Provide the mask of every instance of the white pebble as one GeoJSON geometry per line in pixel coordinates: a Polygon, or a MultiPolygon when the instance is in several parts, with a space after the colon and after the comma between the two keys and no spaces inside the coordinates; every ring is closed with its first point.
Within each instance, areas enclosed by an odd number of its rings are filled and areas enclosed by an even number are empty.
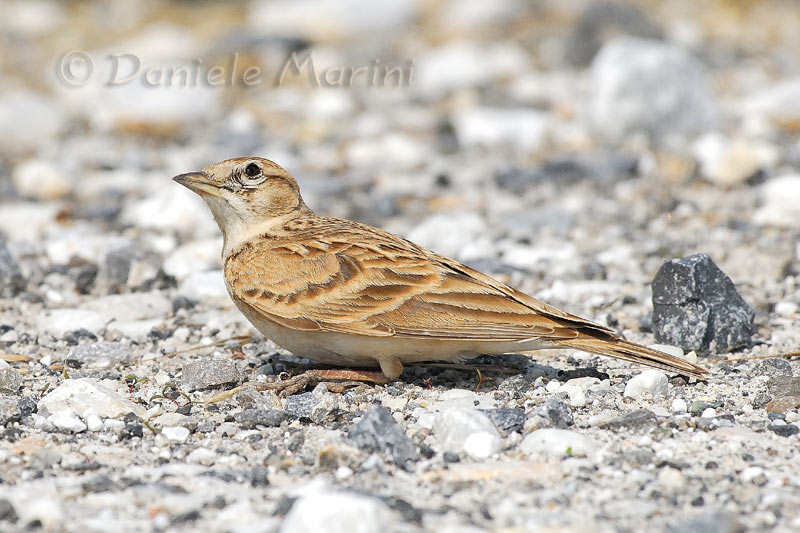
{"type": "Polygon", "coordinates": [[[645,395],[649,395],[653,398],[657,398],[666,397],[668,390],[668,378],[663,372],[652,369],[648,369],[629,380],[625,387],[624,396],[639,399],[643,399],[645,395]]]}
{"type": "Polygon", "coordinates": [[[597,448],[596,443],[589,437],[575,431],[552,428],[543,428],[535,431],[526,436],[520,445],[521,452],[530,455],[543,454],[560,457],[565,456],[588,456],[593,454],[597,448]]]}
{"type": "Polygon", "coordinates": [[[746,468],[741,472],[740,476],[741,480],[747,483],[751,482],[755,479],[764,474],[764,468],[757,466],[751,466],[746,468]]]}
{"type": "Polygon", "coordinates": [[[782,301],[775,304],[775,313],[783,317],[790,318],[794,318],[798,311],[798,304],[792,302],[786,301],[782,301]]]}
{"type": "Polygon", "coordinates": [[[674,414],[684,414],[687,412],[688,408],[687,402],[684,400],[679,398],[672,401],[671,409],[674,414]]]}
{"type": "Polygon", "coordinates": [[[559,388],[557,392],[566,392],[569,397],[569,403],[571,407],[582,407],[586,405],[586,396],[582,388],[579,386],[566,383],[559,388]]]}
{"type": "Polygon", "coordinates": [[[557,380],[550,380],[545,387],[545,388],[548,393],[555,393],[560,389],[561,385],[561,383],[557,380]]]}
{"type": "Polygon", "coordinates": [[[676,491],[683,489],[686,484],[686,478],[680,471],[674,468],[666,467],[659,472],[658,479],[659,483],[667,490],[676,491]]]}
{"type": "Polygon", "coordinates": [[[102,430],[103,426],[103,422],[94,409],[90,408],[84,411],[81,416],[85,422],[88,430],[94,432],[102,430]]]}
{"type": "Polygon", "coordinates": [[[58,411],[47,418],[47,420],[57,428],[64,431],[69,431],[74,433],[78,433],[86,430],[87,426],[76,414],[66,409],[58,411]]]}
{"type": "Polygon", "coordinates": [[[162,429],[160,434],[166,438],[169,442],[184,443],[188,439],[190,432],[187,428],[178,426],[170,426],[162,428],[162,429]]]}
{"type": "Polygon", "coordinates": [[[337,492],[324,490],[305,495],[294,504],[280,527],[280,533],[315,533],[321,531],[333,533],[364,533],[390,530],[389,526],[393,521],[392,512],[379,498],[353,493],[337,492]]]}
{"type": "Polygon", "coordinates": [[[502,444],[502,440],[495,426],[487,416],[475,409],[456,407],[440,412],[436,417],[433,428],[437,439],[444,450],[458,453],[465,452],[478,459],[484,459],[500,451],[502,444]]]}
{"type": "Polygon", "coordinates": [[[491,433],[483,432],[471,434],[466,438],[463,445],[463,449],[467,454],[476,459],[485,459],[497,452],[498,445],[497,437],[491,433]]]}
{"type": "Polygon", "coordinates": [[[704,418],[712,418],[716,417],[716,413],[717,414],[715,409],[711,407],[707,408],[701,413],[701,417],[704,418]]]}
{"type": "Polygon", "coordinates": [[[204,447],[200,447],[193,450],[187,457],[187,462],[191,463],[200,464],[206,466],[212,466],[215,462],[217,458],[216,453],[209,449],[204,447]]]}

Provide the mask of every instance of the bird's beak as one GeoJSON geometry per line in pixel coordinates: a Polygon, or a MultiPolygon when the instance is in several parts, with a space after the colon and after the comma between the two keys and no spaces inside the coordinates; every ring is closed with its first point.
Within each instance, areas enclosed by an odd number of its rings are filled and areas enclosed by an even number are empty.
{"type": "Polygon", "coordinates": [[[201,196],[206,195],[217,197],[221,197],[219,190],[219,188],[212,183],[204,172],[191,172],[178,175],[172,178],[176,182],[186,187],[201,196]]]}

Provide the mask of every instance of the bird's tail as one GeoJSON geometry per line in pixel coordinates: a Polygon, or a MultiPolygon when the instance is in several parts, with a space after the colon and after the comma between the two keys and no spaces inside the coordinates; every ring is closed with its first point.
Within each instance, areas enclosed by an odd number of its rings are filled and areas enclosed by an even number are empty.
{"type": "Polygon", "coordinates": [[[641,364],[660,369],[675,372],[685,376],[704,380],[709,372],[707,369],[675,356],[618,338],[607,340],[586,335],[573,339],[560,341],[559,345],[597,354],[610,356],[627,361],[641,364]]]}

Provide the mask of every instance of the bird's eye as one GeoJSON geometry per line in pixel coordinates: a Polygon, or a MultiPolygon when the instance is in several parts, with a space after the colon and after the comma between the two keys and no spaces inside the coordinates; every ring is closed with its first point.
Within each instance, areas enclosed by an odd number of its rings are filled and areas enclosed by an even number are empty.
{"type": "Polygon", "coordinates": [[[245,176],[249,178],[253,178],[257,176],[261,173],[261,168],[255,163],[250,163],[245,167],[244,172],[245,176]]]}

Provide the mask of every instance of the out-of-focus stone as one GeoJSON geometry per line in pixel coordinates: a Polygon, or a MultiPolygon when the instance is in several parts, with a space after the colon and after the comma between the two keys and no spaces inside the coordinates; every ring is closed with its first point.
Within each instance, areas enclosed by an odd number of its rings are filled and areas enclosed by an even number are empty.
{"type": "Polygon", "coordinates": [[[708,90],[702,66],[687,52],[677,46],[656,41],[630,37],[618,37],[605,44],[595,57],[592,66],[592,86],[590,106],[590,117],[595,128],[605,136],[618,139],[632,133],[644,132],[655,138],[677,135],[688,136],[702,131],[711,127],[714,114],[714,102],[708,90]]]}

